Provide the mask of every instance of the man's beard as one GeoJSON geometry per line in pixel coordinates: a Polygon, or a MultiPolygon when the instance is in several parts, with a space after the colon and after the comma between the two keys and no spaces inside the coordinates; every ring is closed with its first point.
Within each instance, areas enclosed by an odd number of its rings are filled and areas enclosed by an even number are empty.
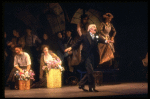
{"type": "Polygon", "coordinates": [[[15,53],[18,55],[21,55],[21,51],[19,51],[15,53]]]}

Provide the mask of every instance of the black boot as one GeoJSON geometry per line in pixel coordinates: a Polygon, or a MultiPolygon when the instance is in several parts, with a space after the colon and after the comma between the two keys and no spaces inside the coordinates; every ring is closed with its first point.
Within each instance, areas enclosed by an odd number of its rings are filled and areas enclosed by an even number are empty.
{"type": "Polygon", "coordinates": [[[86,92],[87,92],[89,91],[85,89],[84,86],[79,86],[79,89],[81,89],[86,92]]]}
{"type": "Polygon", "coordinates": [[[94,88],[91,88],[90,86],[89,91],[90,92],[100,92],[94,88]]]}

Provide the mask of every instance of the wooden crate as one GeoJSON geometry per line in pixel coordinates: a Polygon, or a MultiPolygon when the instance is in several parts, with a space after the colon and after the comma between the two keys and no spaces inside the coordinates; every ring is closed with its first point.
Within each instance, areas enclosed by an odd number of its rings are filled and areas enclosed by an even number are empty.
{"type": "Polygon", "coordinates": [[[61,73],[60,69],[52,69],[46,74],[47,76],[47,88],[58,88],[62,87],[62,80],[61,73]]]}

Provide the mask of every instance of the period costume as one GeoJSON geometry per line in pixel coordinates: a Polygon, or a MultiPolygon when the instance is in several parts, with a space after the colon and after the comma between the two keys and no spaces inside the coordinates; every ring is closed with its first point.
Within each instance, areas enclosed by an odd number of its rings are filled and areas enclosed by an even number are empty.
{"type": "Polygon", "coordinates": [[[69,54],[64,52],[65,49],[64,42],[62,38],[58,38],[57,45],[58,43],[57,54],[62,61],[63,62],[64,61],[64,57],[69,56],[67,55],[69,54]]]}
{"type": "Polygon", "coordinates": [[[16,45],[20,44],[22,47],[23,49],[25,45],[25,41],[23,37],[14,37],[12,38],[12,42],[15,46],[16,45]]]}
{"type": "Polygon", "coordinates": [[[81,19],[79,23],[77,25],[77,31],[80,37],[82,34],[86,34],[87,32],[88,27],[89,25],[89,21],[88,23],[89,16],[87,14],[83,14],[82,16],[81,14],[81,19]]]}
{"type": "Polygon", "coordinates": [[[9,56],[8,57],[8,64],[7,62],[8,68],[7,69],[8,75],[10,73],[14,66],[13,67],[14,57],[16,54],[14,49],[14,46],[16,46],[17,45],[21,45],[23,49],[25,45],[25,42],[23,38],[24,37],[16,37],[14,36],[11,40],[10,42],[12,42],[12,44],[10,47],[9,45],[8,47],[8,51],[7,51],[9,56]],[[13,46],[12,45],[15,45],[13,46]]]}
{"type": "MultiPolygon", "coordinates": [[[[87,18],[87,21],[89,17],[87,17],[89,16],[84,14],[82,15],[81,16],[81,20],[77,25],[77,31],[79,35],[80,36],[89,32],[86,31],[88,30],[89,22],[88,21],[85,23],[83,23],[83,19],[87,18]]],[[[80,49],[74,50],[73,49],[72,63],[74,63],[76,66],[81,60],[81,52],[83,47],[82,43],[79,48],[80,49]]]]}
{"type": "MultiPolygon", "coordinates": [[[[112,43],[104,44],[100,43],[99,45],[98,43],[98,47],[100,59],[99,64],[102,64],[111,60],[114,58],[114,51],[115,53],[114,44],[112,43]]],[[[100,25],[100,31],[99,36],[101,36],[106,40],[111,40],[111,38],[114,38],[116,34],[116,31],[113,25],[113,24],[110,23],[110,21],[107,25],[105,22],[102,22],[100,25]]],[[[108,15],[106,14],[102,16],[105,18],[111,18],[112,19],[113,18],[112,14],[108,13],[108,15]]],[[[111,61],[109,65],[112,65],[111,61]]]]}
{"type": "MultiPolygon", "coordinates": [[[[73,69],[73,68],[70,63],[72,59],[71,60],[72,54],[68,54],[67,57],[65,57],[64,61],[65,59],[65,65],[68,67],[65,67],[66,72],[67,71],[71,71],[72,73],[73,69]]],[[[64,47],[66,48],[71,46],[72,44],[73,46],[74,40],[71,35],[70,37],[68,37],[64,38],[64,47]]],[[[72,51],[69,52],[72,53],[72,51]]]]}
{"type": "Polygon", "coordinates": [[[81,43],[83,46],[83,48],[81,52],[81,61],[79,65],[78,64],[79,68],[79,69],[86,70],[87,72],[81,80],[80,79],[79,86],[84,86],[87,80],[89,83],[89,89],[94,88],[95,90],[95,85],[93,73],[94,69],[93,71],[94,61],[94,56],[93,54],[97,48],[97,43],[99,42],[105,43],[105,40],[103,38],[99,38],[98,40],[100,41],[97,42],[97,38],[96,40],[95,35],[92,35],[92,38],[91,36],[89,32],[87,33],[82,35],[75,44],[71,46],[72,48],[72,50],[77,49],[80,45],[81,43]]]}
{"type": "Polygon", "coordinates": [[[16,83],[16,79],[14,75],[14,74],[17,70],[16,66],[18,66],[22,69],[27,69],[27,66],[30,65],[31,65],[31,60],[29,54],[25,52],[22,52],[22,53],[18,55],[19,54],[15,55],[14,60],[14,68],[12,69],[10,74],[7,80],[7,83],[11,84],[10,85],[10,87],[14,87],[15,83],[16,83]]]}
{"type": "Polygon", "coordinates": [[[77,30],[78,34],[80,31],[82,34],[86,34],[87,32],[87,28],[88,30],[89,23],[85,24],[82,24],[81,22],[77,24],[77,30]]]}
{"type": "Polygon", "coordinates": [[[30,54],[30,55],[32,62],[32,68],[34,71],[36,75],[35,76],[36,81],[38,81],[38,80],[39,74],[38,76],[39,72],[38,69],[39,71],[39,65],[37,59],[38,61],[39,54],[37,50],[37,49],[39,45],[40,43],[41,45],[41,40],[38,38],[39,37],[33,34],[32,34],[29,36],[26,35],[22,38],[24,38],[25,44],[24,51],[25,51],[30,54]]]}
{"type": "Polygon", "coordinates": [[[47,66],[47,61],[51,61],[53,58],[59,60],[60,60],[60,58],[50,50],[49,49],[49,53],[50,54],[46,55],[43,53],[41,54],[40,63],[40,71],[39,75],[40,81],[35,83],[36,84],[32,84],[34,85],[30,87],[34,88],[39,87],[37,88],[42,87],[47,87],[47,82],[46,73],[43,69],[42,70],[43,66],[47,66]]]}

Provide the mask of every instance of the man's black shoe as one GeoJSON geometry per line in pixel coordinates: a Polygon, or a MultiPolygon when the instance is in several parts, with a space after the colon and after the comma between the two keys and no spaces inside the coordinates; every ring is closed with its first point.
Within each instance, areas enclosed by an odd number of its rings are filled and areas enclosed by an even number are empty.
{"type": "Polygon", "coordinates": [[[100,92],[94,88],[89,88],[89,92],[100,92]]]}
{"type": "Polygon", "coordinates": [[[88,92],[88,90],[84,89],[84,86],[79,86],[79,89],[81,89],[86,92],[88,92]]]}

